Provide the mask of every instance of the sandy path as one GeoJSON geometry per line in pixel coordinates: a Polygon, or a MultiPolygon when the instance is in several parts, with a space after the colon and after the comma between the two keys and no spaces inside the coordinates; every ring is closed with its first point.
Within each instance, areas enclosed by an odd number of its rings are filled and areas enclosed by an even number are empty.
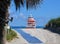
{"type": "Polygon", "coordinates": [[[42,43],[49,44],[60,44],[60,35],[59,35],[55,33],[53,33],[49,31],[42,29],[23,29],[24,32],[28,33],[33,36],[34,36],[40,40],[44,42],[42,43]]]}
{"type": "MultiPolygon", "coordinates": [[[[49,32],[51,31],[46,30],[39,28],[41,29],[22,29],[24,32],[30,34],[30,35],[35,37],[42,41],[44,44],[60,44],[60,35],[59,35],[55,33],[49,32]]],[[[7,44],[29,44],[20,34],[16,32],[17,33],[19,38],[17,40],[17,38],[11,41],[12,42],[7,42],[7,44]]],[[[15,31],[15,30],[14,29],[14,31],[15,31]]]]}
{"type": "Polygon", "coordinates": [[[17,34],[18,36],[18,38],[16,38],[10,42],[6,42],[6,44],[28,44],[28,43],[19,33],[14,30],[17,34]]]}

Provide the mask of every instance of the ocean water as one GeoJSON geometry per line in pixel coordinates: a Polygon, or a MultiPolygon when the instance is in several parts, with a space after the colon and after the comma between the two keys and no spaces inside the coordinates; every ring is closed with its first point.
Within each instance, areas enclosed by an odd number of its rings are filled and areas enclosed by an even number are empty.
{"type": "Polygon", "coordinates": [[[28,41],[29,44],[42,44],[43,42],[37,38],[33,36],[32,36],[29,34],[23,31],[22,28],[27,28],[25,27],[10,27],[16,30],[19,34],[21,34],[22,37],[27,41],[28,41]]]}
{"type": "MultiPolygon", "coordinates": [[[[15,28],[19,29],[26,28],[25,26],[11,26],[11,28],[15,29],[15,28]]],[[[44,28],[44,26],[38,26],[35,28],[44,28]]]]}

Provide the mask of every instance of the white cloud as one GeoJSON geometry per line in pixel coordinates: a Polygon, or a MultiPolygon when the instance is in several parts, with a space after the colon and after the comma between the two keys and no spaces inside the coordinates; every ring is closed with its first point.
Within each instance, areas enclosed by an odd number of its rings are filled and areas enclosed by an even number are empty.
{"type": "Polygon", "coordinates": [[[19,16],[24,19],[26,19],[26,16],[22,13],[20,13],[19,16]]]}

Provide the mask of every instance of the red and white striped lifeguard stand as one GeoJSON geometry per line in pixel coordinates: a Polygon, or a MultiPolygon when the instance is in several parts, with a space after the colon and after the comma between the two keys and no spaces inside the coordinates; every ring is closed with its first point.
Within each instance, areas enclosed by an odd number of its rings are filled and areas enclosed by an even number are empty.
{"type": "Polygon", "coordinates": [[[28,18],[27,24],[29,28],[35,28],[36,26],[36,22],[34,18],[33,18],[31,14],[28,18]]]}

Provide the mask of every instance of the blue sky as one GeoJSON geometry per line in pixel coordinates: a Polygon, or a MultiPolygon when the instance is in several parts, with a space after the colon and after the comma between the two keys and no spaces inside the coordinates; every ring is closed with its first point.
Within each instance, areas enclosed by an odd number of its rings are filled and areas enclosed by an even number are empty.
{"type": "Polygon", "coordinates": [[[42,2],[44,3],[40,5],[35,9],[28,9],[28,11],[24,5],[24,7],[20,7],[20,12],[19,10],[17,11],[16,11],[13,1],[12,3],[9,10],[10,16],[11,18],[11,16],[14,17],[13,22],[9,22],[9,25],[12,26],[27,26],[27,21],[28,15],[29,17],[31,13],[32,15],[36,21],[36,25],[39,26],[45,26],[50,19],[60,17],[60,0],[45,0],[42,2]]]}

